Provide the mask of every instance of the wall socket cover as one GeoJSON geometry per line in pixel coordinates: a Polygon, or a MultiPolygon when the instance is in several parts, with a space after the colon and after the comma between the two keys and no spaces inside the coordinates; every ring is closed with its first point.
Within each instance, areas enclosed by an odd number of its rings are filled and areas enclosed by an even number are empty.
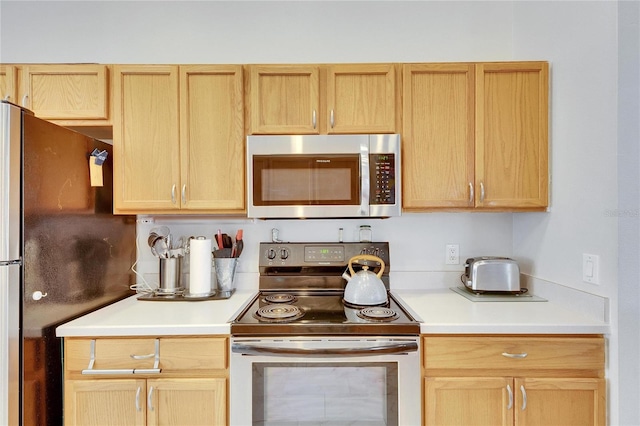
{"type": "Polygon", "coordinates": [[[445,263],[447,264],[456,265],[460,263],[459,260],[459,245],[455,244],[450,244],[446,245],[446,254],[445,263]]]}
{"type": "Polygon", "coordinates": [[[583,254],[582,270],[583,272],[583,281],[593,284],[599,284],[599,256],[591,254],[583,254]]]}

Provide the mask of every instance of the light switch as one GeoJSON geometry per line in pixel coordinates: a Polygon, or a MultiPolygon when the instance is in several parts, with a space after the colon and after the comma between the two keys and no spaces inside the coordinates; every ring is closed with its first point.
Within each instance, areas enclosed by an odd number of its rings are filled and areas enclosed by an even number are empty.
{"type": "Polygon", "coordinates": [[[599,284],[599,256],[591,254],[583,254],[583,263],[582,261],[583,269],[583,281],[594,284],[599,284]]]}

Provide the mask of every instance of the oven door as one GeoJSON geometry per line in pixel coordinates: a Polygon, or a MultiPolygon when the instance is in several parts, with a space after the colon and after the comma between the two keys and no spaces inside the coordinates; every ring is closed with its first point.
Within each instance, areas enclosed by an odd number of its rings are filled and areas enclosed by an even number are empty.
{"type": "Polygon", "coordinates": [[[230,425],[264,425],[359,424],[391,426],[420,424],[421,411],[420,386],[420,363],[418,337],[301,337],[279,338],[232,338],[230,384],[230,425]]]}

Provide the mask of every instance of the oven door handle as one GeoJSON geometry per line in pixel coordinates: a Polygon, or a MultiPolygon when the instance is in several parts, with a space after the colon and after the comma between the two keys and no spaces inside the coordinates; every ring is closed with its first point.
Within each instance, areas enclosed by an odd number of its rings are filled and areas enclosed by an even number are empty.
{"type": "Polygon", "coordinates": [[[280,347],[234,343],[232,346],[232,352],[244,355],[266,355],[289,356],[312,356],[319,357],[354,356],[371,356],[393,354],[401,354],[409,352],[414,352],[418,350],[418,344],[414,342],[403,343],[390,345],[374,346],[358,348],[315,348],[309,349],[285,347],[280,347]]]}

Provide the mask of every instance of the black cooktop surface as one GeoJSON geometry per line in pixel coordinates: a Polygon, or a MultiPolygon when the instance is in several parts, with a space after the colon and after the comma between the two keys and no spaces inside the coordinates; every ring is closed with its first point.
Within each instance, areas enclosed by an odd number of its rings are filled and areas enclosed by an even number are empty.
{"type": "Polygon", "coordinates": [[[346,334],[363,335],[419,335],[420,325],[400,304],[390,293],[389,302],[383,306],[363,307],[346,306],[343,301],[343,291],[298,292],[294,291],[284,293],[280,291],[270,292],[261,291],[231,323],[231,334],[247,336],[252,335],[342,335],[346,334]]]}

